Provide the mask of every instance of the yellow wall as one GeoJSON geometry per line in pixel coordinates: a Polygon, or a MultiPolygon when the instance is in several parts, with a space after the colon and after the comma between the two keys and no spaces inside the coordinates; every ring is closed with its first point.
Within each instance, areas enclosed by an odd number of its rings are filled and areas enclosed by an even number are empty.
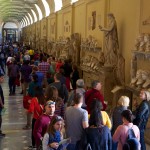
{"type": "Polygon", "coordinates": [[[104,34],[98,29],[98,25],[107,26],[107,13],[112,12],[116,18],[118,29],[119,42],[120,50],[121,53],[125,59],[125,77],[126,83],[129,83],[130,79],[130,71],[131,51],[133,50],[134,44],[136,38],[139,34],[141,32],[149,32],[149,26],[142,26],[141,21],[147,18],[149,13],[149,8],[150,2],[147,1],[149,0],[127,0],[123,1],[119,0],[80,0],[72,5],[68,3],[59,11],[55,13],[50,14],[50,15],[45,22],[45,19],[41,20],[41,25],[38,21],[36,24],[36,36],[37,36],[40,29],[40,35],[43,36],[43,30],[42,28],[46,21],[47,26],[47,30],[46,34],[47,38],[47,42],[51,39],[58,39],[60,35],[61,36],[65,37],[69,36],[73,33],[80,33],[82,39],[83,38],[87,38],[90,34],[98,40],[98,44],[102,46],[103,49],[103,44],[104,34]],[[92,12],[96,11],[96,25],[94,30],[90,29],[90,25],[92,18],[92,12]],[[52,31],[52,27],[55,23],[55,33],[53,32],[52,31]],[[68,29],[66,29],[67,27],[66,23],[68,23],[68,29]]]}
{"type": "Polygon", "coordinates": [[[117,22],[118,30],[119,41],[120,51],[123,56],[124,56],[125,60],[125,77],[126,83],[129,83],[130,79],[130,68],[131,56],[131,52],[133,49],[134,43],[136,38],[139,33],[139,26],[140,20],[139,22],[140,10],[140,0],[127,0],[123,1],[117,0],[110,0],[110,12],[113,12],[117,22]]]}

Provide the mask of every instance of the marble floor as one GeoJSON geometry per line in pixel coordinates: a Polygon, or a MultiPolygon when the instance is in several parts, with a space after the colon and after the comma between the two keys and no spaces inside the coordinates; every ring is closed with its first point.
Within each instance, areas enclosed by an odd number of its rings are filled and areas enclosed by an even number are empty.
{"type": "MultiPolygon", "coordinates": [[[[23,108],[22,101],[22,95],[20,94],[21,90],[19,87],[16,89],[16,95],[14,96],[9,96],[8,79],[9,78],[5,77],[5,80],[2,86],[4,92],[5,100],[5,105],[6,111],[4,115],[3,116],[3,120],[2,129],[5,134],[6,132],[6,136],[4,138],[0,138],[0,150],[27,150],[29,145],[31,145],[31,137],[30,139],[31,134],[31,130],[23,130],[22,127],[24,127],[26,123],[26,119],[25,112],[23,108]]],[[[150,150],[150,146],[148,144],[147,146],[147,150],[150,150]]]]}
{"type": "Polygon", "coordinates": [[[14,96],[9,96],[8,79],[9,78],[5,77],[5,80],[2,86],[4,92],[5,100],[5,105],[6,111],[3,116],[2,131],[6,134],[5,138],[0,138],[0,150],[26,150],[30,144],[31,130],[23,130],[22,127],[24,127],[26,123],[25,111],[23,108],[22,100],[22,96],[23,95],[19,94],[21,90],[18,87],[16,90],[16,95],[14,96]]]}

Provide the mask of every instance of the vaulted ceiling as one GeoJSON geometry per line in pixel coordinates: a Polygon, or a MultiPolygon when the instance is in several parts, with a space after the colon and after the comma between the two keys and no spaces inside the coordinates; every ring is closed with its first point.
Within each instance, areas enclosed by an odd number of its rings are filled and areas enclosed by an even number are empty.
{"type": "Polygon", "coordinates": [[[0,0],[0,17],[4,22],[11,21],[16,21],[20,22],[27,13],[28,12],[34,7],[34,3],[35,4],[39,1],[37,0],[0,0]]]}
{"type": "Polygon", "coordinates": [[[25,26],[37,21],[44,17],[48,16],[50,13],[60,10],[62,7],[63,6],[69,3],[73,3],[79,0],[0,0],[0,19],[3,23],[10,22],[14,22],[18,24],[25,24],[22,26],[25,26]],[[39,12],[39,8],[40,10],[42,12],[39,12]],[[35,19],[35,15],[36,17],[38,19],[35,19]],[[42,13],[42,17],[41,16],[42,13]],[[36,4],[38,5],[35,5],[36,4]]]}

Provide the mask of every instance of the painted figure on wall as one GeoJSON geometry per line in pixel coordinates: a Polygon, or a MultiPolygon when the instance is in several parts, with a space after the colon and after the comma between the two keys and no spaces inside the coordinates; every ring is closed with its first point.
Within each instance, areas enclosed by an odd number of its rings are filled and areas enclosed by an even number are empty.
{"type": "Polygon", "coordinates": [[[105,54],[106,60],[105,65],[113,66],[111,65],[116,66],[117,64],[117,56],[119,49],[118,37],[117,30],[117,26],[115,18],[113,14],[111,13],[109,13],[108,16],[108,26],[107,28],[103,27],[100,25],[99,24],[99,28],[102,32],[103,30],[105,34],[105,49],[106,53],[105,54]]]}

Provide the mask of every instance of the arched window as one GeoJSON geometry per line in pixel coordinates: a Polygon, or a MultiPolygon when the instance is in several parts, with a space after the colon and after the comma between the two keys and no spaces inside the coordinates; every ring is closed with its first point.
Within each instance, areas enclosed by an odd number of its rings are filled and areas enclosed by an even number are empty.
{"type": "Polygon", "coordinates": [[[62,0],[54,0],[55,4],[55,12],[61,10],[62,6],[62,0]]]}
{"type": "Polygon", "coordinates": [[[23,21],[21,21],[20,24],[20,28],[23,28],[23,21]]]}
{"type": "Polygon", "coordinates": [[[22,18],[21,22],[22,26],[20,27],[23,28],[25,26],[24,21],[22,18]]]}
{"type": "Polygon", "coordinates": [[[27,21],[27,25],[30,25],[30,22],[28,17],[26,15],[25,17],[27,21]]]}
{"type": "Polygon", "coordinates": [[[31,25],[33,22],[33,20],[31,15],[30,14],[29,12],[28,14],[30,19],[31,25]]]}
{"type": "Polygon", "coordinates": [[[35,11],[31,9],[32,13],[34,17],[34,22],[37,22],[37,17],[35,12],[33,12],[35,11]]]}
{"type": "Polygon", "coordinates": [[[25,23],[25,27],[26,26],[28,25],[27,20],[25,17],[23,19],[25,23]]]}
{"type": "Polygon", "coordinates": [[[36,3],[35,6],[38,12],[39,16],[39,20],[41,20],[43,17],[42,12],[38,5],[36,3]]]}
{"type": "Polygon", "coordinates": [[[74,3],[78,1],[79,0],[72,0],[71,3],[74,3]]]}
{"type": "Polygon", "coordinates": [[[50,11],[49,5],[46,0],[42,0],[45,10],[46,14],[46,18],[48,15],[49,17],[50,11]]]}

